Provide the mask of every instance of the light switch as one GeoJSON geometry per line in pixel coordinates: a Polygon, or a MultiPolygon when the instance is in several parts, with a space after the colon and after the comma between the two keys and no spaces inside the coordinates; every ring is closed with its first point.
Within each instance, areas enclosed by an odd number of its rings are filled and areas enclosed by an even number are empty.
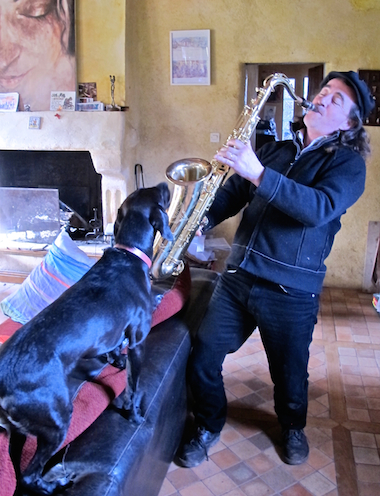
{"type": "Polygon", "coordinates": [[[217,143],[221,142],[220,141],[220,133],[210,133],[210,142],[217,143]]]}

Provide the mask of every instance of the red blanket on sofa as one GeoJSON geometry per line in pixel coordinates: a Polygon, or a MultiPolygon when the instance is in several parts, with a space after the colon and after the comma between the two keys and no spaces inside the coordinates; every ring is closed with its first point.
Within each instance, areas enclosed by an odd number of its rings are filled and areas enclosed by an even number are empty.
{"type": "MultiPolygon", "coordinates": [[[[126,372],[107,364],[94,382],[88,382],[84,383],[74,401],[73,414],[67,436],[61,448],[65,446],[87,429],[117,396],[124,390],[126,383],[126,372]]],[[[153,314],[152,321],[152,328],[181,310],[189,295],[191,285],[190,272],[187,266],[185,271],[179,276],[171,290],[164,293],[163,298],[153,314]]],[[[2,496],[13,496],[16,484],[13,466],[8,453],[8,437],[4,431],[0,435],[0,484],[2,496]]],[[[36,438],[28,437],[24,447],[21,465],[21,470],[24,470],[30,461],[36,449],[36,438]]],[[[22,325],[8,319],[0,325],[0,343],[4,341],[22,325]]]]}

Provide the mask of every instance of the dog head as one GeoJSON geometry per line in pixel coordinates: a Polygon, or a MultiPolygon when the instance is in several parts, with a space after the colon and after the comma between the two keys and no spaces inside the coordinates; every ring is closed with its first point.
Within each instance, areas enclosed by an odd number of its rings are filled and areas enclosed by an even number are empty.
{"type": "Polygon", "coordinates": [[[153,232],[152,240],[157,230],[161,233],[162,237],[168,240],[172,240],[173,236],[169,226],[168,217],[166,210],[170,203],[170,192],[167,184],[163,182],[152,188],[142,188],[135,191],[128,196],[119,209],[117,217],[114,226],[114,233],[116,242],[127,245],[132,243],[137,244],[141,239],[141,235],[150,237],[147,232],[142,233],[141,229],[146,221],[153,227],[152,234],[153,232]],[[136,241],[132,239],[134,236],[140,239],[136,241]]]}

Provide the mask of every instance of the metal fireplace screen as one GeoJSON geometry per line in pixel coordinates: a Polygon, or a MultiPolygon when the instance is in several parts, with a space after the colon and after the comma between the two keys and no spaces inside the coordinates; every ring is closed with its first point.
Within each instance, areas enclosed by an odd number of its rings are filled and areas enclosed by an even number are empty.
{"type": "Polygon", "coordinates": [[[24,241],[28,242],[49,244],[53,242],[59,233],[60,227],[60,213],[58,189],[0,187],[0,240],[24,241]]]}

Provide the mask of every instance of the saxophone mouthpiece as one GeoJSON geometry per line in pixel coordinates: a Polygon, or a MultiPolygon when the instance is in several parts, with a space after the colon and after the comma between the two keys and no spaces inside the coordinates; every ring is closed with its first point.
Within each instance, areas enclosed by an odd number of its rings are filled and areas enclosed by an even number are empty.
{"type": "Polygon", "coordinates": [[[302,99],[302,101],[301,106],[307,110],[308,111],[312,111],[317,112],[317,106],[310,101],[306,100],[307,99],[302,99]]]}

